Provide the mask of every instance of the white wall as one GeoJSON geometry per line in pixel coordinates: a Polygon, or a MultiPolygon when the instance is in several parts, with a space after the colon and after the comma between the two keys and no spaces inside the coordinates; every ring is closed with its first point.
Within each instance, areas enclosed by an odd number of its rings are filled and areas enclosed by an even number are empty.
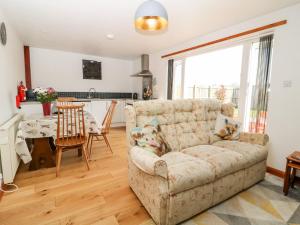
{"type": "Polygon", "coordinates": [[[23,44],[16,33],[10,25],[4,15],[0,9],[0,23],[4,21],[6,25],[7,37],[7,43],[4,47],[0,42],[0,95],[1,101],[0,120],[0,125],[11,118],[16,111],[15,102],[15,97],[17,94],[17,87],[18,81],[23,80],[24,82],[24,57],[23,44]]]}
{"type": "MultiPolygon", "coordinates": [[[[268,160],[268,165],[277,169],[284,170],[285,164],[285,157],[295,150],[300,149],[300,81],[300,4],[280,10],[267,15],[250,20],[245,22],[195,39],[166,50],[156,53],[150,55],[150,67],[153,73],[157,75],[158,86],[157,91],[157,95],[161,98],[165,99],[167,95],[167,59],[161,59],[161,56],[167,53],[189,47],[219,38],[237,33],[260,26],[286,19],[288,20],[288,24],[274,30],[275,35],[271,83],[271,91],[269,105],[269,109],[267,133],[270,135],[270,150],[268,160]],[[283,88],[283,83],[286,79],[292,81],[292,87],[288,88],[283,88]]],[[[208,50],[208,48],[185,54],[187,55],[200,53],[208,50]]],[[[218,47],[214,45],[212,48],[218,47]]]]}
{"type": "MultiPolygon", "coordinates": [[[[7,36],[7,43],[4,47],[0,42],[0,101],[1,105],[0,114],[0,125],[11,118],[16,112],[15,101],[15,97],[17,94],[17,85],[19,80],[24,80],[24,59],[23,44],[9,23],[4,15],[0,9],[0,23],[5,22],[6,26],[7,36]]],[[[1,162],[0,163],[0,175],[2,171],[1,162]]]]}
{"type": "Polygon", "coordinates": [[[133,74],[133,60],[123,60],[119,59],[95,56],[81,54],[61,51],[30,47],[31,63],[31,71],[33,88],[38,87],[52,87],[59,91],[87,91],[93,87],[99,92],[130,92],[135,91],[134,79],[129,76],[133,74]],[[82,73],[82,59],[102,61],[102,80],[84,80],[82,73]]]}

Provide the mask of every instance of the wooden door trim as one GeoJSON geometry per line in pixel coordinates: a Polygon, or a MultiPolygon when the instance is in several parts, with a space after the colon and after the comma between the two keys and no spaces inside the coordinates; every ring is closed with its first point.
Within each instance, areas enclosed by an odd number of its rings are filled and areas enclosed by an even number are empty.
{"type": "Polygon", "coordinates": [[[25,78],[26,86],[28,89],[32,89],[31,74],[30,56],[30,47],[28,46],[24,46],[24,56],[25,72],[25,78]]]}
{"type": "Polygon", "coordinates": [[[191,47],[177,51],[161,56],[161,58],[164,58],[176,55],[187,52],[195,50],[201,48],[219,43],[233,39],[244,36],[261,31],[276,27],[281,26],[287,24],[287,20],[283,20],[281,21],[280,21],[266,25],[252,29],[238,33],[233,35],[227,36],[223,38],[218,39],[208,42],[191,47]]]}

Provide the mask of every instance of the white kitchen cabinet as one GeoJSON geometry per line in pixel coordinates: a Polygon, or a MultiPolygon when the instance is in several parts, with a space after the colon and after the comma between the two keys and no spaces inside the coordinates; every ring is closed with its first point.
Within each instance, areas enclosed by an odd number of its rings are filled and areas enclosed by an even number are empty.
{"type": "MultiPolygon", "coordinates": [[[[105,116],[110,106],[111,102],[110,100],[92,100],[92,104],[91,109],[92,107],[92,113],[95,117],[98,123],[102,123],[105,116]]],[[[125,120],[125,100],[118,100],[117,103],[112,119],[112,126],[115,127],[120,126],[124,126],[125,120]]]]}
{"type": "Polygon", "coordinates": [[[98,123],[101,124],[102,124],[104,118],[106,114],[108,107],[108,101],[98,101],[96,100],[91,102],[91,112],[95,118],[98,123]]]}
{"type": "Polygon", "coordinates": [[[92,102],[88,102],[84,101],[86,102],[78,102],[84,104],[84,111],[86,111],[92,113],[92,102]]]}
{"type": "MultiPolygon", "coordinates": [[[[38,102],[25,102],[21,104],[21,109],[18,109],[19,114],[20,113],[24,113],[26,117],[26,115],[37,114],[41,114],[43,113],[42,104],[38,102]]],[[[87,102],[86,101],[82,102],[76,102],[76,104],[84,104],[84,110],[90,112],[92,112],[92,109],[91,102],[87,102]]],[[[53,102],[51,105],[51,110],[53,106],[53,102]]]]}
{"type": "Polygon", "coordinates": [[[125,100],[118,100],[117,103],[114,114],[113,113],[112,124],[117,124],[126,122],[125,121],[125,100]]]}
{"type": "MultiPolygon", "coordinates": [[[[42,104],[38,102],[23,102],[25,103],[21,103],[21,109],[18,109],[19,114],[20,113],[24,113],[26,117],[27,116],[33,114],[42,114],[43,112],[42,104]]],[[[52,104],[51,107],[52,109],[52,104]]]]}
{"type": "MultiPolygon", "coordinates": [[[[111,103],[111,100],[104,100],[92,99],[91,102],[84,101],[82,102],[76,102],[76,104],[78,104],[82,103],[86,106],[84,106],[84,110],[89,112],[92,113],[96,120],[99,124],[102,124],[104,118],[111,103]]],[[[121,99],[123,100],[117,100],[117,104],[113,115],[112,121],[112,125],[113,127],[124,126],[125,124],[125,112],[126,100],[121,99]]],[[[18,111],[21,112],[25,114],[26,117],[26,115],[37,114],[41,114],[43,113],[41,104],[37,102],[27,102],[29,103],[24,103],[20,106],[23,108],[18,111]]]]}

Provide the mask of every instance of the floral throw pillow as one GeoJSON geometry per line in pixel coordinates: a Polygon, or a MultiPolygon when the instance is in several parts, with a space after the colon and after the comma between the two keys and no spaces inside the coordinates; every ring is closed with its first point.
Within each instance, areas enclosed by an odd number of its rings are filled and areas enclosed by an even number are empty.
{"type": "Polygon", "coordinates": [[[236,121],[232,118],[219,114],[216,121],[215,130],[215,135],[216,135],[222,139],[225,140],[236,140],[239,138],[240,130],[240,123],[236,121]]]}
{"type": "Polygon", "coordinates": [[[138,146],[142,147],[148,151],[152,152],[157,155],[161,156],[166,153],[166,148],[163,140],[159,133],[159,127],[157,119],[153,119],[149,124],[146,124],[142,129],[141,127],[137,127],[133,128],[131,132],[131,136],[136,142],[138,146]]]}

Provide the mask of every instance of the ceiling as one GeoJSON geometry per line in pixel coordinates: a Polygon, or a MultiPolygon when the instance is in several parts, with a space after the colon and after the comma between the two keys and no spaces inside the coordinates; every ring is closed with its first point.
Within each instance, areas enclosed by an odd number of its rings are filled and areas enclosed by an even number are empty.
{"type": "Polygon", "coordinates": [[[299,2],[300,0],[159,0],[167,9],[169,16],[169,25],[168,30],[161,34],[147,35],[136,32],[133,21],[135,10],[144,0],[0,0],[0,8],[8,18],[10,22],[15,28],[26,45],[43,48],[57,49],[74,52],[89,54],[122,58],[133,58],[144,53],[152,53],[175,45],[191,39],[197,36],[205,34],[270,12],[299,2]],[[106,34],[114,34],[115,38],[113,41],[106,38],[106,34]]]}

